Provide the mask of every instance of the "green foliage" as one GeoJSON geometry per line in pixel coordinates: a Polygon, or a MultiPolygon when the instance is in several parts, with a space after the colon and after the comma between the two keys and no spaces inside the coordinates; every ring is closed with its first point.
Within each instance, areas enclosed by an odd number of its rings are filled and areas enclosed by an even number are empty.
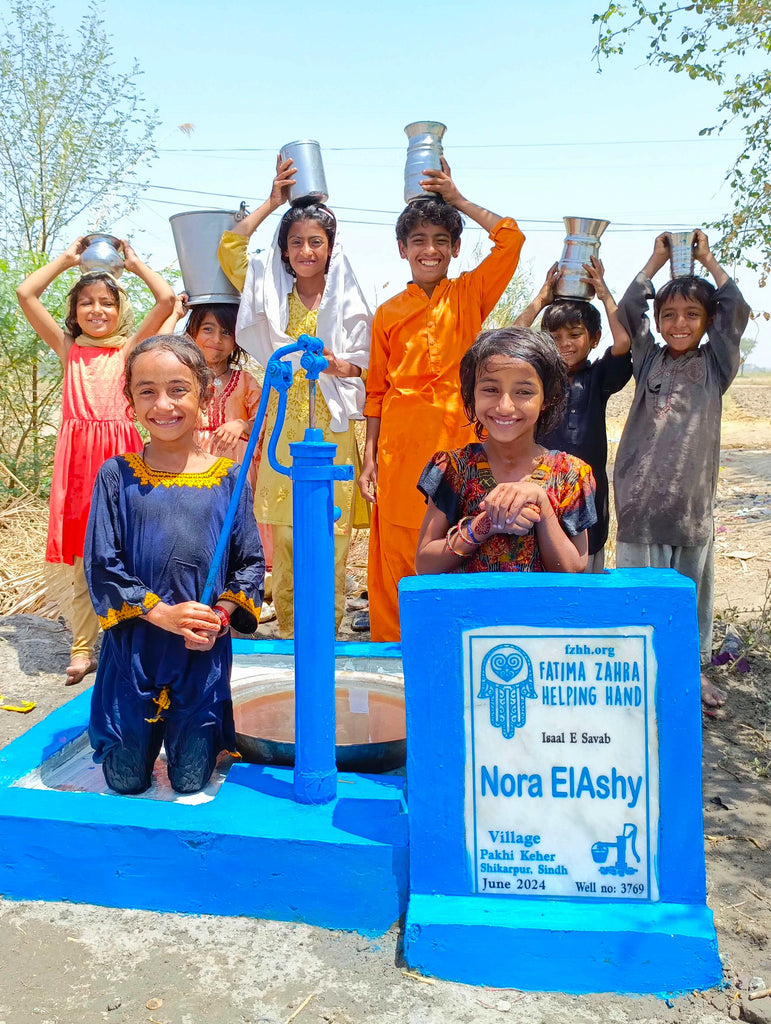
{"type": "Polygon", "coordinates": [[[740,341],[740,348],[741,360],[740,365],[742,375],[744,372],[745,364],[758,344],[758,338],[743,337],[740,341]]]}
{"type": "Polygon", "coordinates": [[[725,262],[738,261],[753,269],[762,269],[761,285],[771,270],[771,70],[767,67],[771,49],[771,4],[766,0],[708,0],[682,4],[660,0],[659,4],[633,0],[629,4],[609,3],[604,11],[594,15],[593,20],[600,27],[595,55],[599,63],[604,56],[623,54],[630,36],[649,32],[647,62],[696,79],[703,78],[723,87],[723,99],[718,108],[723,120],[700,131],[703,136],[722,132],[729,123],[740,126],[745,140],[741,153],[725,175],[733,198],[733,208],[710,226],[720,232],[719,254],[725,262]]]}
{"type": "MultiPolygon", "coordinates": [[[[48,5],[37,0],[12,0],[8,20],[0,32],[0,250],[5,254],[0,261],[0,499],[7,490],[47,493],[60,414],[62,369],[59,359],[37,338],[18,307],[14,289],[30,272],[47,262],[47,254],[74,240],[71,224],[87,210],[94,230],[130,210],[140,186],[136,168],[154,155],[153,138],[158,123],[155,111],[148,112],[138,86],[140,72],[136,63],[128,72],[116,69],[97,1],[88,6],[73,40],[55,25],[48,5]]],[[[76,270],[65,273],[46,290],[44,302],[56,320],[64,325],[66,294],[78,277],[76,270]]],[[[130,274],[124,280],[139,321],[154,302],[146,288],[130,274]]]]}
{"type": "MultiPolygon", "coordinates": [[[[0,499],[9,493],[17,495],[27,489],[47,497],[56,438],[61,415],[63,368],[57,356],[37,337],[19,308],[15,293],[16,286],[30,273],[46,262],[45,256],[21,252],[8,259],[0,259],[0,464],[0,499]]],[[[58,277],[45,292],[44,303],[58,323],[65,324],[67,294],[79,277],[79,272],[74,269],[58,277]]],[[[137,326],[155,302],[152,294],[137,277],[127,274],[121,280],[131,300],[137,326]]]]}
{"type": "Polygon", "coordinates": [[[79,26],[77,41],[73,43],[53,22],[49,5],[33,0],[15,0],[11,5],[12,20],[0,36],[0,183],[4,208],[0,214],[0,232],[5,238],[5,248],[45,253],[61,242],[68,226],[86,210],[94,210],[94,228],[102,221],[115,219],[132,207],[132,199],[118,198],[117,190],[135,197],[138,184],[135,168],[154,154],[153,138],[158,122],[155,112],[147,112],[138,85],[140,71],[136,62],[128,73],[116,69],[109,38],[104,29],[98,3],[91,3],[79,26]]]}
{"type": "MultiPolygon", "coordinates": [[[[46,493],[50,480],[50,470],[60,415],[62,367],[58,358],[36,335],[21,312],[16,299],[15,288],[20,281],[45,261],[44,257],[21,252],[13,259],[0,259],[0,459],[5,470],[0,469],[0,495],[16,493],[25,488],[46,493]]],[[[77,277],[73,274],[62,276],[53,283],[46,296],[46,305],[58,321],[64,323],[65,295],[77,277]]]]}
{"type": "Polygon", "coordinates": [[[511,325],[517,317],[528,305],[532,298],[533,285],[531,267],[524,268],[521,263],[500,299],[483,324],[483,330],[497,329],[511,325]]]}

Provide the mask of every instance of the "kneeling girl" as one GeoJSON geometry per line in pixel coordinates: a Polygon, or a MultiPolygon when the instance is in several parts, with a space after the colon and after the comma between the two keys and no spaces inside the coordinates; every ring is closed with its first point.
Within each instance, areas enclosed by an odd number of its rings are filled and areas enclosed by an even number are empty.
{"type": "Polygon", "coordinates": [[[262,596],[264,561],[248,484],[241,495],[230,538],[214,585],[218,600],[214,609],[198,602],[240,468],[229,459],[213,456],[194,443],[198,417],[210,397],[212,375],[201,352],[190,340],[179,336],[156,336],[138,345],[125,362],[125,393],[141,425],[149,432],[150,440],[139,454],[129,453],[108,459],[97,475],[86,539],[86,573],[92,600],[105,633],[92,700],[89,733],[96,763],[102,763],[107,784],[119,793],[141,793],[151,785],[154,760],[165,743],[170,783],[177,792],[197,792],[207,784],[219,751],[236,749],[230,687],[231,651],[229,623],[244,634],[256,630],[262,596]]]}

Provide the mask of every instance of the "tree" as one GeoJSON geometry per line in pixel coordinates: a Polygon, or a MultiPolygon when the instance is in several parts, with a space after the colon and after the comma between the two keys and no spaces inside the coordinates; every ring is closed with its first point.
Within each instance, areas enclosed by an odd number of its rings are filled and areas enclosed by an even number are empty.
{"type": "Polygon", "coordinates": [[[526,308],[531,300],[533,292],[533,284],[530,269],[520,266],[515,273],[497,304],[488,316],[483,325],[483,330],[497,329],[511,325],[519,314],[526,308]]]}
{"type": "Polygon", "coordinates": [[[720,255],[725,262],[740,262],[753,269],[761,268],[761,286],[771,271],[771,70],[767,67],[771,48],[771,3],[767,0],[701,0],[692,4],[671,0],[649,3],[633,0],[628,4],[609,2],[605,10],[592,18],[600,27],[595,55],[599,63],[604,57],[623,53],[629,37],[639,32],[649,31],[647,63],[717,83],[723,88],[723,99],[718,108],[723,120],[700,131],[703,136],[722,132],[728,124],[740,125],[744,138],[743,149],[725,176],[732,193],[733,208],[711,226],[721,232],[720,255]]]}
{"type": "Polygon", "coordinates": [[[154,155],[153,138],[158,122],[155,110],[148,112],[138,86],[140,71],[136,62],[128,73],[116,69],[109,39],[102,22],[98,3],[92,2],[80,23],[76,45],[56,27],[47,6],[34,0],[15,0],[11,6],[12,19],[0,37],[0,180],[3,201],[2,228],[7,248],[47,253],[53,245],[67,240],[62,237],[69,225],[88,208],[98,211],[97,217],[115,219],[133,206],[139,185],[137,165],[154,155]]]}
{"type": "MultiPolygon", "coordinates": [[[[93,228],[130,210],[141,187],[137,168],[154,154],[153,138],[158,123],[155,111],[148,112],[138,86],[140,72],[136,62],[127,73],[116,68],[97,2],[90,4],[79,26],[75,43],[55,26],[48,8],[37,0],[13,0],[9,20],[0,33],[0,235],[3,258],[0,262],[0,457],[0,487],[15,486],[13,476],[31,490],[45,490],[56,436],[62,372],[60,362],[34,334],[16,305],[15,287],[23,277],[46,261],[53,248],[71,242],[72,223],[87,210],[94,210],[93,228]]],[[[56,281],[46,292],[46,305],[61,323],[64,319],[65,295],[78,275],[69,274],[56,281]]],[[[127,281],[139,322],[149,300],[145,290],[127,281]]]]}
{"type": "Polygon", "coordinates": [[[743,337],[740,341],[740,348],[741,360],[740,365],[742,376],[744,372],[745,364],[754,350],[757,344],[757,338],[743,337]]]}

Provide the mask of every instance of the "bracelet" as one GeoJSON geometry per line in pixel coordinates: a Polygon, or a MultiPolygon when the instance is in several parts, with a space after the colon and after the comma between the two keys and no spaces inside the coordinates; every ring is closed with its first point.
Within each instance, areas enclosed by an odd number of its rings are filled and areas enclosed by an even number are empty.
{"type": "Polygon", "coordinates": [[[473,550],[465,551],[458,551],[453,545],[453,541],[459,537],[464,543],[468,543],[460,532],[460,524],[456,524],[448,529],[445,539],[445,547],[458,557],[465,558],[469,557],[474,553],[473,550]]]}
{"type": "Polygon", "coordinates": [[[472,525],[473,517],[469,516],[464,520],[466,524],[469,536],[474,544],[479,545],[482,543],[481,539],[476,537],[473,531],[472,525]]]}
{"type": "Polygon", "coordinates": [[[464,517],[457,523],[458,535],[463,542],[471,546],[476,546],[476,542],[471,534],[469,532],[469,536],[465,536],[463,530],[464,526],[468,529],[470,521],[470,517],[464,517]]]}
{"type": "Polygon", "coordinates": [[[217,636],[218,638],[223,636],[230,630],[230,615],[228,611],[219,605],[216,605],[213,609],[214,613],[218,616],[221,622],[221,626],[217,636]]]}

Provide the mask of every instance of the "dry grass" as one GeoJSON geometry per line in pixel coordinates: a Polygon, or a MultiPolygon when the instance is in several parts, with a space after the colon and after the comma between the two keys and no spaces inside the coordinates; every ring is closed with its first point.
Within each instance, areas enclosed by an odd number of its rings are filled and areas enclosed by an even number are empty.
{"type": "Polygon", "coordinates": [[[34,612],[55,618],[56,612],[47,594],[44,557],[46,542],[48,515],[48,504],[31,494],[8,502],[0,512],[0,614],[9,614],[17,612],[34,612]]]}

